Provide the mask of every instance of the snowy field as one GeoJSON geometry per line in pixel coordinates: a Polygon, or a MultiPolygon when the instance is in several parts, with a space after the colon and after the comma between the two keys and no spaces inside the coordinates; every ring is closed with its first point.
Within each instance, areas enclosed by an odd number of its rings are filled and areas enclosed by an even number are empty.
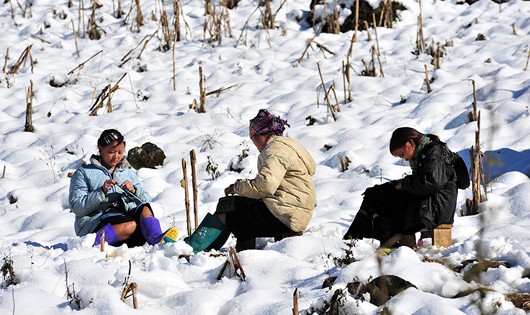
{"type": "MultiPolygon", "coordinates": [[[[435,69],[428,53],[412,54],[416,49],[420,4],[413,0],[401,1],[406,8],[392,27],[359,31],[351,52],[351,101],[346,100],[342,69],[350,48],[353,31],[337,34],[322,33],[305,21],[311,0],[272,1],[276,29],[262,29],[257,0],[241,0],[235,9],[214,8],[218,19],[224,11],[219,40],[211,41],[211,32],[203,30],[206,19],[203,1],[181,0],[181,40],[166,48],[160,17],[165,9],[172,24],[174,13],[172,1],[140,1],[144,25],[137,26],[135,1],[122,1],[123,16],[114,17],[118,1],[98,0],[95,15],[99,40],[90,40],[87,31],[93,3],[61,0],[10,0],[0,5],[0,67],[0,242],[3,277],[0,292],[0,314],[292,314],[294,289],[299,290],[298,307],[302,314],[325,314],[335,293],[338,314],[460,314],[525,314],[524,306],[511,301],[510,294],[530,292],[530,65],[530,1],[514,0],[502,4],[481,0],[471,5],[454,0],[422,2],[423,34],[427,47],[441,43],[440,69],[435,69]],[[236,243],[232,237],[218,255],[203,253],[189,256],[193,251],[181,240],[187,233],[182,164],[185,158],[190,173],[190,150],[196,150],[199,220],[214,209],[226,186],[239,178],[254,177],[258,152],[248,137],[248,122],[262,107],[290,121],[286,134],[304,143],[316,161],[317,206],[305,235],[276,242],[259,238],[258,249],[238,253],[247,281],[227,275],[218,281],[217,276],[226,259],[227,247],[236,243]],[[378,241],[370,239],[356,241],[348,255],[342,237],[359,208],[365,188],[399,177],[411,171],[407,163],[391,156],[387,148],[392,130],[403,125],[438,135],[470,165],[469,149],[474,145],[477,122],[469,119],[474,98],[472,81],[481,118],[481,140],[487,183],[487,201],[480,204],[480,214],[465,217],[465,200],[472,197],[471,189],[459,190],[452,244],[449,248],[424,247],[416,251],[404,247],[386,255],[377,252],[378,241]],[[153,197],[153,208],[164,229],[175,225],[180,231],[178,243],[131,248],[106,246],[105,252],[91,247],[95,234],[77,238],[73,230],[74,216],[68,205],[69,174],[97,151],[96,142],[102,130],[115,127],[125,135],[128,150],[149,141],[163,149],[167,157],[162,167],[137,171],[144,187],[153,197]],[[363,285],[381,275],[396,275],[415,285],[378,307],[370,302],[370,296],[347,292],[348,284],[356,281],[363,285]],[[204,76],[206,91],[220,91],[206,96],[206,113],[198,113],[189,106],[200,101],[199,66],[204,76]],[[90,110],[103,90],[117,85],[111,97],[112,112],[107,112],[107,99],[93,117],[90,110]],[[120,300],[125,281],[137,283],[138,310],[133,309],[132,297],[120,300]],[[372,59],[371,46],[379,47],[380,63],[375,59],[376,77],[361,75],[372,59]],[[341,106],[334,119],[326,106],[322,79],[327,90],[334,86],[330,101],[341,106]],[[229,164],[245,149],[249,149],[240,174],[229,170],[229,164]],[[34,132],[24,132],[27,100],[32,99],[34,132]],[[501,263],[473,274],[476,259],[501,263]],[[8,286],[9,266],[13,267],[16,283],[8,286]],[[217,165],[219,176],[214,179],[206,166],[217,165]],[[337,277],[331,286],[322,287],[328,277],[337,277]],[[347,170],[341,168],[341,158],[350,160],[347,170]],[[431,92],[425,82],[425,66],[428,71],[431,92]],[[349,264],[336,263],[350,257],[349,264]]],[[[342,10],[341,21],[351,12],[342,10]]]]}

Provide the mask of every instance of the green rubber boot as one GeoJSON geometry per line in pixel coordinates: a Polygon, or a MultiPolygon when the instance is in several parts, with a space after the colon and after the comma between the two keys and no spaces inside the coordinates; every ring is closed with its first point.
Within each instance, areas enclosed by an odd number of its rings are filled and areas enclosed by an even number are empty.
{"type": "Polygon", "coordinates": [[[215,215],[208,213],[202,221],[197,229],[193,233],[190,237],[184,239],[185,242],[192,247],[195,254],[206,249],[216,240],[223,230],[225,226],[215,215]]]}

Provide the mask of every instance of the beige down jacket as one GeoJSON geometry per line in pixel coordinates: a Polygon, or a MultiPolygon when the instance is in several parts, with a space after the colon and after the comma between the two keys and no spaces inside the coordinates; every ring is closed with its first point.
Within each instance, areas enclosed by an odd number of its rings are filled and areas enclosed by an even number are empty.
{"type": "Polygon", "coordinates": [[[305,230],[312,216],[313,209],[316,204],[316,192],[312,177],[317,169],[311,154],[296,140],[282,136],[272,136],[258,157],[258,175],[253,179],[238,181],[235,186],[235,191],[238,195],[256,199],[262,199],[272,214],[293,231],[300,232],[305,230]]]}

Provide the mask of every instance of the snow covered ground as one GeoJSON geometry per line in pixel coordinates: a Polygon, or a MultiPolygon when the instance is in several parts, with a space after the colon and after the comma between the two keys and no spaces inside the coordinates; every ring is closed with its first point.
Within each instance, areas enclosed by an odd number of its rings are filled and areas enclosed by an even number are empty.
{"type": "MultiPolygon", "coordinates": [[[[485,0],[469,5],[455,0],[422,2],[423,32],[428,47],[439,42],[443,53],[439,70],[433,68],[430,54],[414,55],[418,28],[419,2],[403,0],[406,9],[392,28],[376,28],[384,76],[370,77],[360,75],[372,58],[370,48],[377,44],[374,29],[360,32],[351,52],[351,101],[345,101],[342,71],[353,33],[319,34],[304,55],[304,50],[318,28],[299,21],[309,12],[310,1],[273,1],[277,29],[267,31],[260,27],[258,1],[243,0],[228,13],[230,29],[224,24],[220,41],[209,42],[210,34],[204,31],[204,1],[182,1],[181,40],[166,52],[158,49],[164,44],[159,21],[163,6],[161,1],[144,1],[141,5],[144,24],[137,33],[131,1],[122,1],[123,17],[113,17],[118,1],[100,0],[95,19],[102,39],[90,40],[85,31],[74,37],[73,27],[87,27],[93,4],[84,0],[84,10],[80,10],[81,1],[9,1],[0,6],[2,37],[0,44],[0,171],[0,245],[4,268],[10,260],[18,283],[7,287],[4,275],[0,292],[0,314],[292,314],[294,290],[299,288],[299,311],[308,314],[325,312],[335,292],[340,292],[339,314],[377,314],[386,309],[395,314],[526,314],[507,299],[506,294],[530,292],[530,70],[528,64],[530,37],[530,1],[514,0],[501,4],[485,0]],[[68,175],[96,151],[96,139],[104,129],[117,128],[125,135],[128,149],[150,141],[164,150],[167,157],[162,168],[138,170],[139,178],[154,198],[153,207],[164,228],[177,226],[181,240],[186,234],[182,158],[188,162],[191,149],[197,152],[199,220],[214,209],[226,186],[241,177],[254,177],[257,152],[248,138],[248,120],[264,107],[290,121],[287,135],[303,142],[317,161],[317,207],[305,235],[276,242],[259,238],[259,249],[238,253],[247,281],[234,277],[216,278],[227,257],[202,253],[182,259],[192,251],[182,240],[172,245],[92,249],[94,235],[78,238],[73,231],[74,215],[68,210],[68,175]],[[481,115],[481,143],[485,158],[488,200],[480,205],[480,215],[462,216],[460,211],[472,191],[460,189],[453,233],[453,244],[448,248],[399,249],[385,256],[377,253],[378,241],[367,239],[355,243],[351,250],[355,262],[340,265],[348,247],[341,239],[358,209],[365,188],[409,173],[408,164],[389,155],[388,146],[391,131],[402,125],[437,134],[469,162],[469,149],[473,146],[478,123],[468,121],[474,99],[472,81],[476,87],[477,105],[481,115]],[[396,275],[415,285],[380,307],[370,303],[370,297],[347,293],[346,286],[355,281],[364,284],[380,275],[396,275]],[[119,82],[119,88],[113,93],[111,114],[102,108],[92,117],[89,110],[105,87],[119,82]],[[319,66],[327,89],[334,84],[341,110],[333,120],[324,102],[319,66]],[[199,99],[199,66],[204,73],[207,91],[226,89],[206,97],[206,113],[197,113],[189,106],[199,99]],[[478,257],[505,264],[481,272],[479,277],[466,277],[473,265],[452,269],[478,257]],[[133,310],[132,296],[121,302],[124,281],[137,283],[138,310],[133,310]],[[33,132],[25,132],[27,93],[33,86],[33,132]],[[231,172],[227,166],[245,149],[250,150],[241,173],[231,172]],[[30,45],[30,53],[14,74],[9,72],[30,45]],[[220,176],[214,179],[206,170],[209,162],[217,165],[220,176]],[[488,287],[482,299],[477,292],[456,297],[460,292],[488,287]],[[341,172],[341,156],[350,159],[348,170],[341,172]],[[323,281],[331,276],[337,278],[331,287],[323,288],[323,281]],[[431,81],[429,94],[425,82],[425,65],[431,81]],[[317,42],[331,52],[317,48],[317,42]]],[[[172,20],[173,6],[166,0],[165,8],[172,20]]]]}

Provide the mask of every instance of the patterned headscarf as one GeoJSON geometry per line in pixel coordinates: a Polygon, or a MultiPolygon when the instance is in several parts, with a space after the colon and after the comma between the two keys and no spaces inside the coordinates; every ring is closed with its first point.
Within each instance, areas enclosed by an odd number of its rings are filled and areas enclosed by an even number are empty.
{"type": "Polygon", "coordinates": [[[256,117],[250,120],[249,131],[249,135],[252,139],[252,137],[257,134],[263,134],[275,131],[278,135],[282,136],[286,126],[290,127],[287,121],[279,117],[269,113],[266,109],[260,109],[256,117]]]}

